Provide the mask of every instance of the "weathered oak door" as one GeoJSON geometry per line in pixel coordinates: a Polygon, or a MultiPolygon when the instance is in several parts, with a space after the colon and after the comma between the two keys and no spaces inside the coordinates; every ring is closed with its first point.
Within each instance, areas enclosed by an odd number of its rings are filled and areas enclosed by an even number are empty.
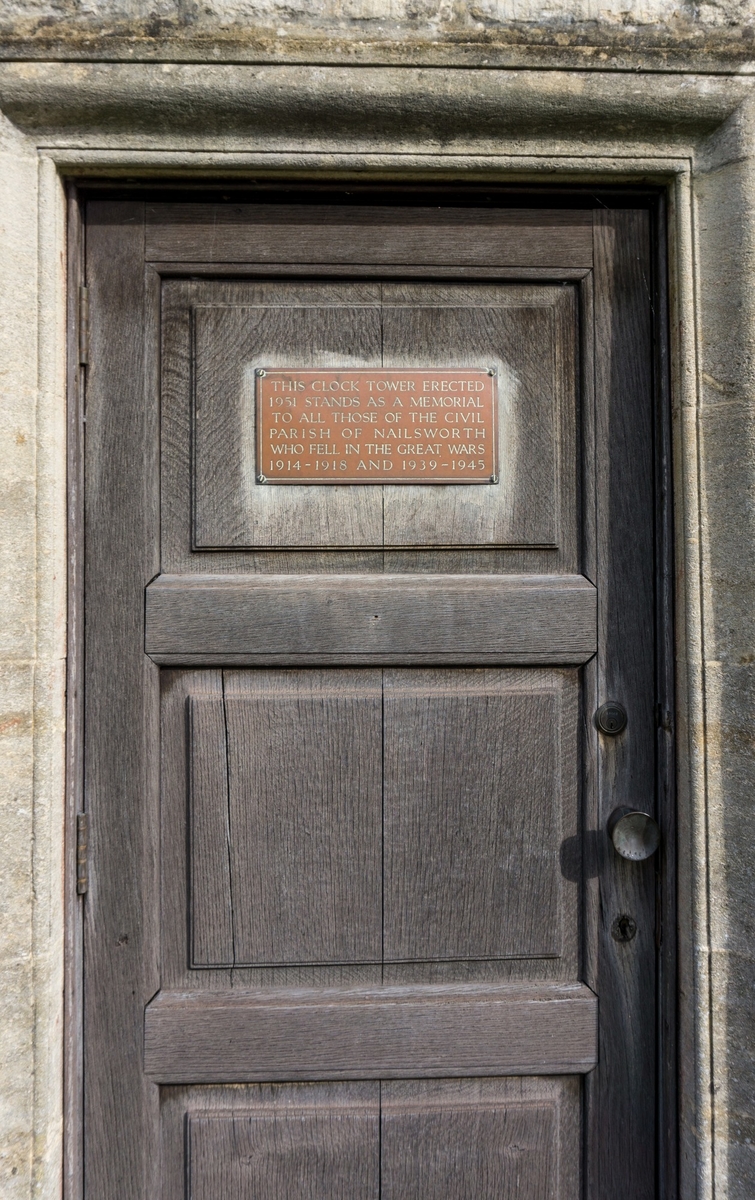
{"type": "Polygon", "coordinates": [[[85,206],[86,270],[91,326],[85,413],[85,738],[82,803],[89,815],[89,891],[83,899],[83,1192],[92,1200],[650,1200],[664,1189],[661,1034],[663,854],[633,863],[616,854],[605,828],[621,806],[657,815],[667,722],[660,655],[663,483],[652,311],[653,259],[649,208],[506,208],[488,198],[308,202],[288,201],[172,203],[90,199],[85,206]],[[608,700],[627,710],[626,729],[601,734],[594,713],[608,700]],[[263,396],[294,421],[262,421],[263,396]],[[339,482],[363,463],[365,482],[339,482]]]}

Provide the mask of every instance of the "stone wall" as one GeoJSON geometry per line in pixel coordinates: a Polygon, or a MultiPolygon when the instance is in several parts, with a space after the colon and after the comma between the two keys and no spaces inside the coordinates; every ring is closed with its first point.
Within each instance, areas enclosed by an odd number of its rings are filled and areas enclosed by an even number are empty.
{"type": "Polygon", "coordinates": [[[286,61],[443,63],[452,61],[469,65],[549,65],[620,68],[635,65],[714,70],[740,69],[754,59],[755,11],[750,0],[638,0],[468,0],[104,0],[4,0],[0,13],[1,57],[38,57],[189,60],[200,56],[212,61],[286,61]]]}

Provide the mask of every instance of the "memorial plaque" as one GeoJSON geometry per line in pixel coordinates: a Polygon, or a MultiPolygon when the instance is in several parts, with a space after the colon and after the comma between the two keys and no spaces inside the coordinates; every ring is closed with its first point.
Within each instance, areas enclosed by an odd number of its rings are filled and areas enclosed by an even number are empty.
{"type": "Polygon", "coordinates": [[[494,368],[365,369],[257,369],[256,376],[257,434],[257,481],[261,484],[484,484],[497,483],[497,376],[494,368]]]}

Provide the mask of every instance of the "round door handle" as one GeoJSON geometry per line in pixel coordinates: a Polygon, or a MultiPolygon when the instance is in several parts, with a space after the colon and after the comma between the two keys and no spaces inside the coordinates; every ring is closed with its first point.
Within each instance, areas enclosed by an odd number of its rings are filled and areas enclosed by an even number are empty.
{"type": "Polygon", "coordinates": [[[660,829],[653,817],[644,812],[626,807],[621,807],[614,810],[608,822],[608,833],[615,850],[621,857],[633,861],[640,861],[650,858],[658,849],[660,842],[660,829]]]}

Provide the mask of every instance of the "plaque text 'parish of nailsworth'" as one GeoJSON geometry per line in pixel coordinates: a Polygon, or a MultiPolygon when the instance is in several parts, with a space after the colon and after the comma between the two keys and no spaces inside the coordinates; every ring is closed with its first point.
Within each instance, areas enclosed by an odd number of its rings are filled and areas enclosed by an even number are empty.
{"type": "Polygon", "coordinates": [[[491,368],[365,369],[257,369],[256,376],[257,440],[257,482],[263,484],[364,484],[497,483],[497,376],[491,368]]]}

